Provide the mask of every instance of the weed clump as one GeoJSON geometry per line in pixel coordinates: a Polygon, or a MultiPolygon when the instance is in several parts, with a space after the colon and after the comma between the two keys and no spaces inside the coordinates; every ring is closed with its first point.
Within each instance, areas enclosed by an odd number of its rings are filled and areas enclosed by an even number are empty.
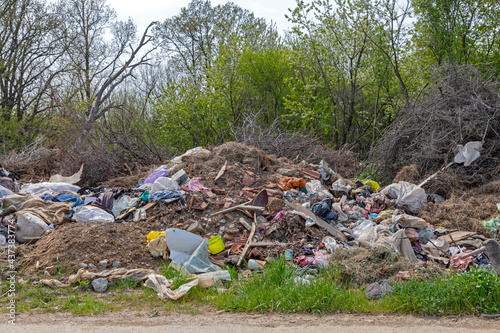
{"type": "Polygon", "coordinates": [[[359,248],[354,248],[347,250],[338,250],[333,255],[334,262],[335,267],[338,272],[339,282],[344,285],[363,285],[394,277],[400,271],[408,270],[415,267],[412,263],[405,258],[394,253],[390,250],[384,247],[378,247],[373,249],[359,248]]]}

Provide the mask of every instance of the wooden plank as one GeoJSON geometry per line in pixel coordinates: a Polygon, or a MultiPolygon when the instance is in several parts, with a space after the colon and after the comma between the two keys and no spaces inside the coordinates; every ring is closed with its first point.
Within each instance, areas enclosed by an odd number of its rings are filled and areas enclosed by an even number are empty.
{"type": "Polygon", "coordinates": [[[311,211],[308,209],[299,204],[291,203],[287,201],[285,201],[288,206],[294,210],[304,213],[311,217],[315,221],[316,225],[325,229],[333,236],[336,238],[341,241],[347,241],[347,239],[345,235],[338,229],[332,226],[325,221],[320,218],[311,211]]]}
{"type": "Polygon", "coordinates": [[[217,175],[214,180],[214,182],[218,180],[225,172],[227,168],[227,161],[226,161],[222,168],[219,171],[217,175]]]}
{"type": "Polygon", "coordinates": [[[253,241],[252,242],[256,229],[256,217],[254,214],[254,220],[253,222],[251,231],[246,244],[238,261],[237,266],[240,266],[243,259],[245,255],[253,241]]]}

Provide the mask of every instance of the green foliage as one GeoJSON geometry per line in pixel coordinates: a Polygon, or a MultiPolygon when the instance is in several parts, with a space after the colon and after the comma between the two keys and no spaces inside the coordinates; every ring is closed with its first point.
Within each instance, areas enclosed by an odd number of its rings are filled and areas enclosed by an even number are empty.
{"type": "MultiPolygon", "coordinates": [[[[255,19],[243,10],[240,24],[248,31],[244,39],[239,30],[233,30],[232,24],[228,29],[232,33],[226,34],[218,43],[210,44],[210,53],[195,50],[200,53],[201,64],[194,60],[181,66],[184,74],[182,79],[171,80],[162,87],[161,95],[155,97],[153,109],[162,129],[160,134],[163,141],[174,151],[181,152],[194,146],[218,145],[230,139],[233,125],[241,121],[246,114],[259,112],[263,115],[261,120],[263,124],[270,124],[284,112],[283,99],[287,92],[285,80],[290,74],[290,69],[287,50],[280,45],[274,29],[259,24],[253,28],[247,24],[255,19]]],[[[219,25],[228,25],[227,18],[217,14],[210,20],[220,20],[219,25]]],[[[182,48],[179,53],[186,59],[194,56],[182,48]]],[[[205,18],[197,24],[210,26],[215,23],[205,18]]],[[[188,16],[195,13],[181,12],[182,20],[188,20],[188,16]]],[[[225,8],[218,6],[212,9],[217,13],[225,8]]],[[[172,42],[174,36],[164,35],[167,41],[172,42]]],[[[192,5],[202,6],[199,1],[192,5]]]]}
{"type": "Polygon", "coordinates": [[[426,315],[472,314],[491,313],[491,314],[500,313],[500,277],[493,273],[480,268],[459,275],[457,274],[449,278],[437,279],[431,280],[427,282],[419,282],[413,281],[395,286],[396,291],[392,297],[392,305],[394,311],[404,313],[412,313],[426,315]]]}
{"type": "Polygon", "coordinates": [[[383,179],[380,178],[382,178],[381,174],[378,169],[377,165],[373,164],[368,164],[361,172],[354,177],[354,181],[355,179],[366,180],[373,180],[379,182],[383,179]]]}
{"type": "Polygon", "coordinates": [[[80,286],[83,287],[85,287],[89,285],[90,283],[90,281],[88,280],[82,280],[78,279],[76,283],[80,286]]]}
{"type": "Polygon", "coordinates": [[[6,154],[11,151],[19,147],[24,147],[27,143],[27,137],[23,133],[23,129],[22,131],[24,121],[19,122],[14,118],[7,120],[0,118],[0,127],[1,131],[0,140],[0,154],[6,154]]]}
{"type": "Polygon", "coordinates": [[[495,0],[461,0],[457,1],[443,0],[412,0],[417,16],[415,42],[432,60],[436,65],[449,64],[467,64],[493,62],[498,72],[499,62],[498,58],[499,46],[497,37],[500,30],[498,23],[500,16],[500,3],[495,0]]]}

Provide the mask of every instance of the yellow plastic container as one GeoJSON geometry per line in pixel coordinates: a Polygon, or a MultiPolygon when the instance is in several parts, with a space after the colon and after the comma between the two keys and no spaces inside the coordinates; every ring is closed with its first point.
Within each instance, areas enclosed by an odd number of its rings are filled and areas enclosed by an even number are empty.
{"type": "Polygon", "coordinates": [[[165,237],[165,231],[157,232],[159,231],[152,231],[146,236],[147,238],[147,243],[148,243],[152,240],[161,236],[164,237],[165,237]]]}
{"type": "Polygon", "coordinates": [[[210,250],[211,254],[217,254],[224,250],[225,248],[223,241],[220,235],[217,235],[209,239],[209,244],[208,249],[210,250]]]}

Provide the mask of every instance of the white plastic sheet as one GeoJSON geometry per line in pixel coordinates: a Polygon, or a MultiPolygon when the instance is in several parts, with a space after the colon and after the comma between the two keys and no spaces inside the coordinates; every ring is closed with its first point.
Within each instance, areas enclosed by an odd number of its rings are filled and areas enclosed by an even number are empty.
{"type": "Polygon", "coordinates": [[[179,188],[179,186],[177,182],[168,177],[159,177],[153,184],[151,188],[150,195],[151,195],[156,192],[163,191],[161,190],[173,191],[179,188]]]}
{"type": "Polygon", "coordinates": [[[15,193],[10,190],[0,185],[0,198],[6,196],[14,194],[15,193]]]}
{"type": "Polygon", "coordinates": [[[84,165],[82,164],[78,172],[69,177],[65,177],[58,174],[51,176],[49,180],[50,183],[63,183],[74,184],[78,183],[81,179],[81,178],[83,171],[84,165]]]}
{"type": "Polygon", "coordinates": [[[217,280],[231,280],[230,275],[228,271],[219,271],[217,272],[213,272],[196,275],[188,275],[188,278],[193,278],[193,280],[182,285],[176,289],[172,290],[175,280],[166,278],[162,275],[156,274],[150,274],[144,285],[155,290],[158,296],[162,299],[168,298],[173,300],[177,300],[183,296],[193,287],[197,285],[206,288],[213,286],[217,280]]]}
{"type": "Polygon", "coordinates": [[[182,158],[187,156],[191,156],[199,152],[203,152],[210,153],[210,151],[202,148],[203,147],[196,147],[187,151],[182,155],[176,157],[171,160],[171,163],[178,164],[182,163],[182,158]]]}
{"type": "Polygon", "coordinates": [[[320,197],[326,197],[333,198],[333,196],[329,191],[325,189],[319,180],[313,180],[311,181],[306,183],[306,188],[308,192],[309,195],[315,193],[320,197]]]}
{"type": "Polygon", "coordinates": [[[389,195],[392,199],[396,199],[396,206],[402,208],[400,207],[405,207],[413,213],[418,213],[424,207],[427,202],[427,196],[424,189],[414,184],[409,183],[407,182],[401,181],[398,183],[392,184],[383,189],[381,193],[389,195]]]}
{"type": "Polygon", "coordinates": [[[468,142],[465,146],[459,145],[458,144],[459,151],[455,157],[454,160],[455,163],[464,163],[464,166],[468,166],[475,160],[480,156],[480,152],[482,149],[482,143],[478,141],[471,141],[473,142],[468,142]]]}
{"type": "Polygon", "coordinates": [[[114,201],[112,211],[115,216],[119,216],[122,211],[127,210],[131,208],[136,206],[137,204],[141,199],[140,197],[138,198],[133,198],[127,195],[122,195],[120,198],[114,201]]]}
{"type": "Polygon", "coordinates": [[[74,208],[74,212],[73,217],[77,222],[85,223],[90,222],[105,222],[107,221],[114,222],[115,220],[113,216],[102,209],[97,207],[89,206],[79,206],[74,208]]]}
{"type": "Polygon", "coordinates": [[[81,188],[78,186],[67,183],[55,183],[43,182],[41,183],[29,184],[25,184],[21,186],[20,193],[24,193],[33,194],[41,191],[50,190],[54,192],[66,191],[77,192],[81,188]]]}
{"type": "Polygon", "coordinates": [[[359,238],[360,236],[366,232],[369,232],[373,227],[373,222],[370,220],[366,220],[354,228],[352,230],[352,234],[355,238],[359,238]]]}

